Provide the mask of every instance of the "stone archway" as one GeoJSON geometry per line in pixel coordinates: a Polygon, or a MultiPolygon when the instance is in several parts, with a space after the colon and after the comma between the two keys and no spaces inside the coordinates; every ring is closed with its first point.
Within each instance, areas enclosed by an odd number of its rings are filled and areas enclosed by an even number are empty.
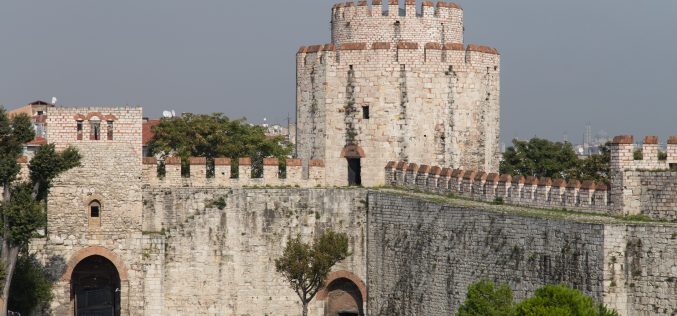
{"type": "Polygon", "coordinates": [[[355,275],[347,271],[336,271],[329,275],[326,282],[326,286],[318,294],[318,300],[325,300],[324,316],[363,316],[366,299],[366,289],[364,283],[355,275]]]}
{"type": "Polygon", "coordinates": [[[119,316],[121,311],[121,282],[119,274],[113,263],[109,260],[101,256],[94,255],[86,258],[78,263],[74,269],[71,278],[71,286],[74,303],[74,315],[79,316],[119,316]]]}
{"type": "Polygon", "coordinates": [[[129,313],[128,306],[129,287],[128,282],[128,270],[119,256],[106,248],[98,246],[94,246],[82,249],[75,253],[68,262],[65,273],[61,276],[61,281],[70,285],[70,313],[77,316],[98,315],[125,315],[129,313]],[[103,313],[104,309],[107,313],[103,313]]]}

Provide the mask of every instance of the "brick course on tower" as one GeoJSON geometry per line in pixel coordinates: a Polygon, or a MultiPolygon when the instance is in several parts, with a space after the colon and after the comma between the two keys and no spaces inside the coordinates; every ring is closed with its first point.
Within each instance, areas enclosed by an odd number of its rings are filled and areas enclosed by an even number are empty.
{"type": "Polygon", "coordinates": [[[403,11],[395,1],[390,1],[385,12],[381,10],[381,1],[375,0],[370,8],[365,1],[337,4],[331,9],[331,44],[301,47],[297,55],[297,153],[300,158],[325,160],[327,185],[344,185],[348,183],[348,158],[360,158],[361,177],[363,185],[380,185],[384,178],[384,165],[389,161],[413,161],[429,165],[439,165],[462,169],[496,172],[498,168],[500,72],[498,50],[489,47],[463,43],[463,11],[457,4],[424,2],[417,13],[414,1],[407,1],[403,11]]]}

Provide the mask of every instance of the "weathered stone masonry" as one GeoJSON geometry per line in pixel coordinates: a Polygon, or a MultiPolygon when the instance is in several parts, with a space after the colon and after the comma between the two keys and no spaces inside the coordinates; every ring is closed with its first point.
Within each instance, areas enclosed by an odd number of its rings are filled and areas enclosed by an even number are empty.
{"type": "Polygon", "coordinates": [[[425,1],[418,16],[412,1],[407,2],[404,15],[400,15],[396,3],[390,4],[388,12],[381,12],[379,0],[370,8],[364,0],[356,4],[350,3],[335,5],[332,11],[332,44],[302,47],[297,54],[297,153],[300,158],[325,160],[329,185],[344,185],[348,183],[347,157],[342,154],[347,146],[357,146],[362,150],[361,169],[364,185],[382,185],[384,165],[391,160],[405,160],[434,165],[439,165],[490,172],[496,172],[498,168],[500,58],[496,50],[489,47],[463,43],[463,11],[458,5],[441,2],[435,6],[425,1]]]}
{"type": "Polygon", "coordinates": [[[482,277],[510,284],[518,300],[533,294],[534,290],[546,284],[563,282],[576,288],[619,311],[621,315],[638,315],[673,314],[677,305],[677,234],[677,226],[673,224],[634,224],[590,222],[524,215],[501,211],[434,203],[393,193],[373,192],[369,194],[368,231],[368,263],[369,315],[452,315],[465,297],[467,286],[482,277]]]}

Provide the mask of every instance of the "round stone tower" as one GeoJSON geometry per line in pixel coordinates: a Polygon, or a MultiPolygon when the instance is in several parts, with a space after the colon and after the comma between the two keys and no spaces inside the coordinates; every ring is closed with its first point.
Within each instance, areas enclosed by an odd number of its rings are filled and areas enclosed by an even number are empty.
{"type": "Polygon", "coordinates": [[[301,158],[324,159],[328,185],[362,184],[377,185],[384,183],[384,168],[388,161],[406,160],[419,163],[490,172],[498,171],[499,151],[499,53],[491,47],[463,43],[463,10],[457,4],[424,2],[417,13],[414,0],[407,0],[404,8],[400,8],[396,0],[390,0],[385,11],[380,0],[374,0],[371,6],[365,1],[336,4],[332,9],[331,20],[332,40],[330,44],[301,47],[297,55],[297,155],[301,158]]]}

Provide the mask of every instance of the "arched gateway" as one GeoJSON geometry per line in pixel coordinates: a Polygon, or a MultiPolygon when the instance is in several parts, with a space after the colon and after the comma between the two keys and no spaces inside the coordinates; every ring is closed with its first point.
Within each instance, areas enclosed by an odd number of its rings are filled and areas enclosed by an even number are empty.
{"type": "Polygon", "coordinates": [[[121,291],[121,283],[119,275],[113,263],[109,260],[101,256],[95,255],[86,258],[77,264],[73,271],[71,279],[71,285],[76,316],[116,316],[120,315],[121,299],[120,295],[121,291]]]}
{"type": "Polygon", "coordinates": [[[352,273],[347,271],[336,271],[328,276],[325,288],[318,293],[318,300],[325,300],[324,309],[324,316],[364,316],[364,303],[366,300],[366,289],[361,279],[352,273]]]}
{"type": "Polygon", "coordinates": [[[125,303],[123,294],[127,292],[127,271],[120,258],[114,253],[102,247],[89,247],[79,251],[69,260],[66,271],[61,279],[70,283],[72,312],[77,316],[118,316],[125,311],[125,303]]]}

